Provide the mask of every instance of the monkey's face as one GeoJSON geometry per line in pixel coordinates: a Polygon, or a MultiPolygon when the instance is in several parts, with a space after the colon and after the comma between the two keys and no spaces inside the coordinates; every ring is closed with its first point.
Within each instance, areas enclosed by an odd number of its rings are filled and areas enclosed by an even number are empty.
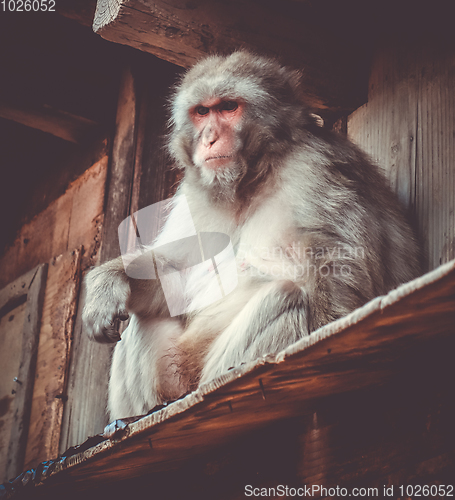
{"type": "Polygon", "coordinates": [[[277,158],[285,156],[294,143],[298,141],[302,124],[306,122],[308,115],[305,104],[299,100],[298,74],[281,67],[278,63],[244,52],[236,52],[228,56],[211,56],[196,64],[184,77],[178,86],[172,100],[172,113],[170,124],[169,150],[179,167],[185,169],[185,178],[188,183],[195,183],[209,191],[214,198],[233,200],[245,191],[245,186],[249,189],[266,177],[271,165],[279,165],[277,158]]]}
{"type": "Polygon", "coordinates": [[[192,159],[194,164],[202,170],[214,171],[215,174],[222,174],[224,170],[228,169],[237,162],[240,145],[238,134],[241,124],[245,104],[238,100],[228,100],[217,98],[212,98],[197,105],[190,110],[190,116],[196,132],[194,150],[192,159]]]}

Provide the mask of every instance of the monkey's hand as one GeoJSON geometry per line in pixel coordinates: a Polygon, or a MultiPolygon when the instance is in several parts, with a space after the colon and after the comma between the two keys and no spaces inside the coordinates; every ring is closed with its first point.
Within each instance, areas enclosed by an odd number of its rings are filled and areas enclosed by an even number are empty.
{"type": "Polygon", "coordinates": [[[113,343],[120,340],[119,327],[121,321],[128,319],[128,315],[126,311],[126,306],[130,293],[130,286],[126,275],[120,262],[114,260],[91,270],[87,275],[85,280],[86,292],[86,298],[82,318],[85,330],[92,339],[102,343],[113,343]]]}

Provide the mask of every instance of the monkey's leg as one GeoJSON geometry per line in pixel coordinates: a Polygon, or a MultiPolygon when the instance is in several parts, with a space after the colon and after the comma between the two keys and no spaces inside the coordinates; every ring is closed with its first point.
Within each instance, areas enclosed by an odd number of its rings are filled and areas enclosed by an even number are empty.
{"type": "Polygon", "coordinates": [[[182,334],[182,326],[178,320],[170,319],[152,319],[144,320],[133,316],[128,327],[122,335],[122,339],[116,346],[113,356],[109,386],[108,402],[109,416],[113,419],[144,414],[157,405],[177,398],[187,391],[184,382],[180,379],[178,369],[181,362],[179,353],[175,347],[176,340],[182,334]]]}
{"type": "Polygon", "coordinates": [[[201,376],[200,383],[204,383],[227,372],[229,368],[234,367],[269,353],[276,353],[309,333],[309,306],[306,292],[292,281],[275,281],[265,285],[254,295],[226,329],[216,338],[207,354],[201,376]]]}

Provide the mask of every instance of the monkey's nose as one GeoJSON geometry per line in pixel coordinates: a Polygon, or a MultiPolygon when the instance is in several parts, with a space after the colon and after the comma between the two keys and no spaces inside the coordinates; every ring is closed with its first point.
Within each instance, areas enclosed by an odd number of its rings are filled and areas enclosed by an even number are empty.
{"type": "Polygon", "coordinates": [[[209,147],[213,146],[213,145],[217,140],[217,136],[213,135],[209,136],[211,137],[206,137],[203,142],[203,144],[205,147],[209,147]]]}
{"type": "Polygon", "coordinates": [[[217,131],[213,129],[209,129],[203,134],[203,138],[202,142],[205,148],[206,147],[211,147],[218,139],[219,135],[217,131]]]}

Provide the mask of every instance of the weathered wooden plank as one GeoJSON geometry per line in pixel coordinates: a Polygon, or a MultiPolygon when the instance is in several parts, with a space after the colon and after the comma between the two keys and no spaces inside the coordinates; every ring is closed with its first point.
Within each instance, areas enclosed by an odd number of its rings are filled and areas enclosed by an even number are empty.
{"type": "Polygon", "coordinates": [[[446,51],[427,48],[423,53],[423,60],[418,72],[419,84],[417,146],[417,167],[418,195],[416,208],[419,219],[419,224],[426,237],[426,246],[430,267],[433,268],[455,256],[455,203],[454,199],[455,187],[455,98],[455,81],[452,70],[455,63],[455,51],[446,51]]]}
{"type": "MultiPolygon", "coordinates": [[[[165,111],[165,99],[176,77],[176,68],[168,63],[159,60],[152,67],[146,67],[142,56],[131,60],[131,68],[125,69],[119,95],[116,135],[114,139],[107,192],[105,224],[102,237],[101,262],[119,255],[118,230],[119,223],[132,212],[170,196],[168,162],[164,147],[163,136],[166,122],[165,111]]],[[[65,408],[60,452],[83,441],[89,436],[101,432],[106,422],[106,395],[112,347],[91,342],[82,329],[80,314],[84,299],[82,295],[76,323],[73,356],[69,377],[68,402],[65,408]]],[[[82,198],[80,209],[83,213],[85,202],[82,198]]]]}
{"type": "MultiPolygon", "coordinates": [[[[323,8],[313,5],[286,1],[261,3],[239,0],[224,3],[199,0],[189,3],[183,0],[153,2],[148,0],[99,0],[93,23],[94,30],[104,38],[148,52],[175,64],[185,67],[190,66],[204,55],[215,52],[225,53],[235,49],[244,48],[278,57],[285,63],[305,70],[303,76],[311,104],[318,109],[356,109],[365,97],[364,88],[366,68],[363,64],[365,57],[367,42],[361,47],[346,35],[342,36],[333,33],[336,23],[324,21],[322,16],[334,15],[329,7],[323,8]]],[[[347,12],[340,12],[349,19],[347,12]]]]}
{"type": "Polygon", "coordinates": [[[99,128],[98,124],[92,120],[63,111],[52,108],[48,106],[36,107],[24,107],[24,105],[16,104],[5,102],[0,102],[0,117],[4,118],[41,131],[48,133],[65,140],[75,143],[80,143],[87,139],[92,134],[96,133],[99,128]]]}
{"type": "Polygon", "coordinates": [[[12,429],[16,422],[17,418],[15,418],[16,407],[14,402],[18,387],[22,385],[18,381],[23,382],[19,377],[19,368],[21,363],[25,318],[27,307],[27,295],[37,269],[33,269],[8,285],[0,291],[0,365],[2,372],[0,383],[0,473],[1,481],[10,479],[9,458],[9,446],[12,429]]]}
{"type": "Polygon", "coordinates": [[[392,186],[405,206],[416,216],[420,234],[424,242],[424,248],[430,270],[455,257],[455,156],[455,81],[451,69],[455,63],[455,51],[434,44],[413,41],[398,49],[398,44],[388,45],[381,49],[375,57],[371,73],[368,103],[350,115],[348,122],[348,136],[365,150],[384,168],[392,186]]]}
{"type": "Polygon", "coordinates": [[[68,381],[67,395],[68,399],[64,409],[61,436],[59,447],[60,453],[70,447],[84,441],[89,436],[100,432],[106,424],[106,413],[107,393],[106,393],[112,349],[112,345],[99,344],[91,341],[83,330],[81,317],[84,298],[83,292],[79,299],[79,304],[74,329],[74,335],[68,381]]]}
{"type": "MultiPolygon", "coordinates": [[[[107,388],[111,355],[113,347],[99,344],[90,340],[83,330],[81,316],[85,294],[81,294],[74,330],[74,340],[68,387],[68,400],[64,410],[60,450],[64,450],[81,442],[91,435],[101,432],[106,423],[107,388]]],[[[104,226],[98,258],[102,262],[118,256],[120,252],[118,240],[118,226],[129,214],[133,189],[137,134],[138,109],[136,81],[130,68],[125,68],[120,86],[116,122],[116,129],[110,162],[106,193],[104,226]]]]}
{"type": "Polygon", "coordinates": [[[8,459],[6,469],[6,476],[11,477],[18,474],[23,467],[28,434],[36,364],[41,317],[47,273],[47,264],[43,264],[34,269],[34,274],[27,289],[23,291],[27,295],[22,341],[22,352],[17,377],[18,381],[13,406],[13,419],[8,450],[8,459]]]}
{"type": "Polygon", "coordinates": [[[4,286],[16,278],[18,274],[27,272],[30,268],[42,262],[48,262],[52,257],[83,245],[85,249],[83,267],[93,265],[99,249],[101,237],[100,233],[103,220],[103,208],[108,159],[106,155],[88,169],[76,180],[69,185],[65,193],[54,201],[42,212],[37,215],[31,222],[24,224],[19,233],[13,246],[9,248],[0,261],[0,284],[4,286]]]}
{"type": "Polygon", "coordinates": [[[48,269],[48,276],[44,301],[40,333],[37,362],[29,431],[25,459],[25,468],[35,467],[39,463],[58,455],[63,409],[67,396],[67,380],[80,281],[80,270],[82,254],[82,248],[71,251],[52,259],[48,269]]]}
{"type": "Polygon", "coordinates": [[[136,153],[135,180],[135,190],[132,202],[131,212],[166,199],[170,198],[175,189],[177,169],[172,170],[172,162],[167,154],[166,147],[167,116],[166,105],[170,90],[175,83],[181,71],[180,69],[164,61],[156,60],[155,65],[148,67],[143,67],[140,74],[142,91],[141,95],[139,132],[136,153]]]}
{"type": "MultiPolygon", "coordinates": [[[[369,97],[368,102],[349,116],[348,125],[348,136],[365,150],[384,170],[393,189],[397,192],[398,196],[405,207],[410,208],[415,207],[415,178],[416,136],[417,117],[416,113],[417,91],[414,75],[415,69],[407,59],[407,72],[401,67],[403,62],[396,54],[389,56],[385,54],[378,54],[371,73],[369,85],[369,97]],[[406,81],[397,83],[407,73],[406,81]],[[396,60],[400,59],[400,65],[396,60]]],[[[405,58],[404,52],[401,57],[405,58]]]]}
{"type": "Polygon", "coordinates": [[[10,303],[12,308],[2,309],[4,314],[0,315],[0,365],[2,374],[0,378],[0,483],[9,479],[6,475],[6,468],[8,457],[8,449],[11,431],[13,424],[13,404],[17,382],[14,381],[18,374],[22,347],[22,335],[25,316],[26,302],[21,303],[17,301],[10,303]]]}
{"type": "Polygon", "coordinates": [[[107,196],[105,207],[105,219],[101,253],[101,262],[105,261],[120,255],[120,250],[118,240],[118,226],[128,215],[130,210],[134,171],[136,148],[138,109],[136,82],[130,67],[126,67],[123,71],[119,94],[116,121],[116,130],[114,139],[108,179],[107,196]]]}
{"type": "Polygon", "coordinates": [[[391,292],[387,296],[379,297],[347,316],[318,330],[275,356],[269,356],[230,371],[225,375],[203,386],[183,399],[104,436],[106,440],[81,453],[65,456],[54,463],[43,481],[44,486],[50,477],[49,485],[69,479],[83,488],[112,479],[117,480],[142,474],[172,469],[196,454],[268,424],[294,416],[306,414],[313,403],[335,395],[341,399],[352,391],[377,387],[391,380],[412,379],[419,371],[419,365],[415,362],[405,366],[409,372],[403,373],[403,360],[412,358],[417,349],[424,358],[431,354],[431,346],[439,340],[448,341],[453,338],[455,323],[455,260],[391,292]]]}
{"type": "Polygon", "coordinates": [[[0,290],[0,314],[4,314],[2,312],[13,307],[15,303],[27,296],[27,292],[34,277],[36,270],[32,269],[20,277],[0,290]]]}

